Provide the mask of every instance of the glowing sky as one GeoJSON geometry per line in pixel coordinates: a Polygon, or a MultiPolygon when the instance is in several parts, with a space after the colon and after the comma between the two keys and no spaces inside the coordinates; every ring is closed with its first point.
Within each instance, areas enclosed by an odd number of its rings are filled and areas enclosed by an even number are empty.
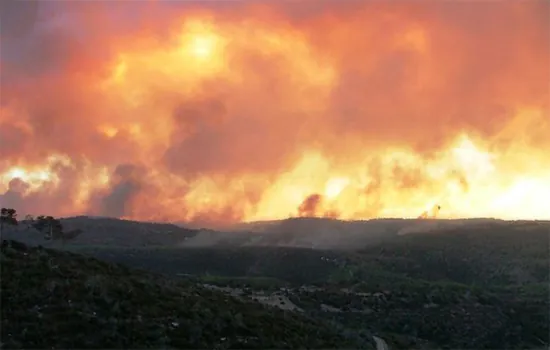
{"type": "Polygon", "coordinates": [[[8,2],[1,14],[0,205],[17,208],[22,213],[61,215],[94,214],[145,220],[177,220],[211,225],[294,216],[328,216],[346,219],[380,217],[416,217],[441,205],[440,217],[550,218],[550,4],[546,1],[482,1],[240,2],[165,2],[161,1],[103,2],[8,2]]]}

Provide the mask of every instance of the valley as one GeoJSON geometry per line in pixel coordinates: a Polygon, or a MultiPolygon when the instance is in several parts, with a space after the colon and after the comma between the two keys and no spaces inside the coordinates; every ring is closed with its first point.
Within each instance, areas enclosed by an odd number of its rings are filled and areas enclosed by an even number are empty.
{"type": "MultiPolygon", "coordinates": [[[[549,248],[550,222],[522,221],[512,222],[484,219],[455,222],[442,220],[377,220],[361,222],[345,222],[321,219],[291,219],[277,223],[249,225],[225,232],[182,228],[178,225],[141,223],[113,219],[80,217],[63,220],[65,226],[83,228],[84,233],[63,245],[58,242],[43,241],[37,233],[23,226],[5,233],[3,239],[14,239],[35,246],[76,255],[156,276],[167,283],[180,283],[244,303],[317,322],[331,328],[355,347],[401,349],[464,348],[547,348],[549,343],[549,248]]],[[[342,339],[337,347],[346,347],[342,339]]]]}

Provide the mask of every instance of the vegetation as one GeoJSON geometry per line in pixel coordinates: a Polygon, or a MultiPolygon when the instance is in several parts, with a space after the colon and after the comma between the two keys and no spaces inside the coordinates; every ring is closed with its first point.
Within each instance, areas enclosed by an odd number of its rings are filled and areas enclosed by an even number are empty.
{"type": "MultiPolygon", "coordinates": [[[[2,248],[2,301],[7,300],[5,290],[11,288],[11,304],[23,306],[2,311],[3,327],[13,335],[13,347],[36,347],[53,344],[62,347],[193,347],[198,348],[251,347],[372,347],[374,335],[384,339],[392,349],[491,348],[548,348],[550,320],[549,277],[549,242],[550,224],[542,222],[492,222],[484,220],[469,226],[401,236],[389,235],[379,242],[359,245],[354,250],[324,250],[270,246],[236,246],[232,245],[190,248],[158,243],[175,241],[188,233],[167,226],[155,244],[143,246],[107,244],[68,244],[63,248],[79,255],[36,248],[22,250],[2,248]],[[66,314],[89,314],[88,310],[94,310],[111,330],[109,337],[104,336],[98,324],[95,343],[89,344],[73,335],[61,342],[64,328],[50,329],[42,343],[32,346],[22,334],[38,332],[34,326],[22,326],[20,319],[35,320],[34,300],[43,300],[42,305],[53,305],[66,314]],[[121,325],[128,319],[135,323],[138,318],[148,321],[137,326],[139,335],[121,325]],[[287,310],[266,309],[252,299],[287,310]],[[171,322],[185,326],[187,331],[172,329],[171,322]],[[47,288],[52,282],[60,293],[51,294],[47,288]],[[240,327],[243,317],[250,334],[240,327]],[[222,324],[228,328],[212,327],[207,324],[222,324]],[[271,322],[277,325],[273,331],[266,325],[271,322]],[[72,309],[62,300],[71,300],[72,309]],[[83,256],[92,256],[108,263],[83,256]]],[[[80,242],[90,241],[89,233],[98,221],[79,220],[87,226],[80,242]]],[[[47,317],[51,324],[60,315],[50,311],[47,317]]],[[[68,327],[75,327],[82,319],[68,318],[74,321],[68,327]]],[[[277,246],[278,238],[274,233],[269,238],[277,246]]],[[[148,229],[162,227],[143,224],[148,229]]],[[[282,239],[289,240],[287,232],[282,239]]]]}
{"type": "Polygon", "coordinates": [[[82,230],[78,229],[70,230],[65,230],[60,220],[55,218],[51,216],[45,216],[42,215],[33,220],[32,216],[27,219],[32,227],[44,234],[44,239],[49,240],[60,240],[64,245],[67,241],[76,237],[82,233],[82,230]]]}
{"type": "Polygon", "coordinates": [[[1,252],[2,286],[1,334],[4,348],[210,348],[214,349],[249,348],[342,348],[373,347],[370,343],[360,344],[343,336],[325,324],[299,314],[265,307],[257,303],[243,302],[219,292],[206,289],[196,285],[143,272],[131,270],[124,266],[111,264],[70,253],[40,248],[29,248],[15,241],[4,241],[1,252]]]}
{"type": "Polygon", "coordinates": [[[10,226],[14,226],[18,225],[17,217],[17,213],[15,209],[9,208],[1,208],[0,211],[0,235],[4,232],[4,227],[10,225],[10,226]]]}
{"type": "Polygon", "coordinates": [[[166,247],[136,248],[129,248],[94,246],[74,246],[67,248],[77,252],[89,254],[105,260],[174,275],[181,274],[222,276],[231,277],[267,277],[277,279],[286,283],[299,284],[306,284],[325,283],[328,276],[338,269],[338,258],[343,259],[342,253],[332,252],[324,252],[301,248],[264,247],[190,248],[166,247]]]}
{"type": "Polygon", "coordinates": [[[548,290],[527,289],[523,290],[491,291],[453,283],[437,283],[413,280],[404,280],[398,285],[387,283],[384,289],[374,292],[353,292],[323,288],[315,291],[300,291],[292,294],[291,300],[303,309],[309,310],[311,314],[321,318],[336,318],[350,328],[359,329],[366,327],[380,334],[391,333],[406,336],[415,341],[412,345],[418,346],[418,342],[431,343],[437,348],[532,348],[548,345],[548,309],[548,290]],[[341,311],[334,313],[326,313],[320,305],[326,305],[341,311]]]}
{"type": "Polygon", "coordinates": [[[79,229],[83,231],[81,235],[67,242],[69,246],[84,246],[123,247],[127,248],[134,247],[159,247],[174,246],[197,234],[198,231],[177,226],[173,224],[163,223],[139,222],[109,218],[78,216],[80,217],[63,218],[61,221],[64,227],[72,229],[79,229]]]}
{"type": "Polygon", "coordinates": [[[386,240],[383,244],[371,245],[355,251],[323,251],[307,249],[270,247],[217,248],[99,249],[86,249],[87,253],[131,265],[172,274],[188,274],[196,276],[202,283],[267,290],[290,288],[286,293],[291,301],[315,318],[337,323],[340,327],[357,331],[368,329],[382,336],[396,348],[535,348],[548,346],[549,313],[548,225],[513,223],[477,226],[471,230],[450,230],[433,234],[418,234],[386,240]],[[254,285],[251,281],[260,277],[277,283],[262,286],[254,285]]]}
{"type": "MultiPolygon", "coordinates": [[[[283,288],[289,287],[289,283],[275,278],[267,277],[235,277],[219,276],[206,274],[204,275],[193,276],[196,278],[190,278],[200,283],[205,283],[218,286],[237,288],[243,288],[255,290],[272,291],[277,291],[283,288]]],[[[184,276],[189,278],[189,274],[184,276]]]]}
{"type": "MultiPolygon", "coordinates": [[[[30,215],[26,215],[22,223],[24,223],[27,229],[33,229],[43,234],[43,240],[61,241],[63,245],[68,241],[73,239],[80,235],[83,231],[79,229],[66,230],[60,220],[51,216],[46,216],[42,215],[35,218],[30,215]]],[[[2,208],[0,215],[0,234],[3,233],[4,227],[8,225],[13,226],[18,226],[20,223],[17,218],[17,210],[10,208],[2,208]]]]}

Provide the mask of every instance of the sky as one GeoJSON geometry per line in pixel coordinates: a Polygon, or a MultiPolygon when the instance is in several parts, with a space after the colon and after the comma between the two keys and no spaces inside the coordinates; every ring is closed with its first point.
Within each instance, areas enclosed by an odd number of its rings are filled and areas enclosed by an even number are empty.
{"type": "Polygon", "coordinates": [[[237,222],[307,216],[359,219],[391,217],[550,219],[550,3],[546,1],[278,1],[11,1],[2,2],[0,53],[0,205],[17,209],[22,214],[66,216],[86,214],[142,220],[187,222],[217,227],[237,222]]]}

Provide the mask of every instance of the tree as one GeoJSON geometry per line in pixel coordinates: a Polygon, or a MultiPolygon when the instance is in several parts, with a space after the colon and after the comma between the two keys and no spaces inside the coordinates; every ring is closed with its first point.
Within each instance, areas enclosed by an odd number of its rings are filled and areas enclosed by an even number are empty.
{"type": "Polygon", "coordinates": [[[34,221],[34,217],[31,215],[27,214],[22,222],[23,223],[26,225],[27,229],[33,228],[32,227],[32,225],[34,221]]]}
{"type": "Polygon", "coordinates": [[[44,239],[49,240],[53,240],[57,238],[62,235],[63,227],[60,220],[56,219],[52,216],[46,216],[42,215],[37,217],[33,223],[33,227],[44,234],[44,239]]]}
{"type": "Polygon", "coordinates": [[[18,224],[17,217],[17,213],[15,209],[9,208],[1,208],[0,215],[0,236],[2,233],[5,225],[8,225],[15,226],[18,224]]]}
{"type": "Polygon", "coordinates": [[[55,218],[52,216],[44,216],[42,215],[37,217],[32,223],[33,227],[44,234],[44,239],[49,240],[60,240],[64,246],[67,241],[76,237],[82,233],[82,230],[78,229],[73,230],[65,231],[62,224],[60,220],[55,218]]]}

